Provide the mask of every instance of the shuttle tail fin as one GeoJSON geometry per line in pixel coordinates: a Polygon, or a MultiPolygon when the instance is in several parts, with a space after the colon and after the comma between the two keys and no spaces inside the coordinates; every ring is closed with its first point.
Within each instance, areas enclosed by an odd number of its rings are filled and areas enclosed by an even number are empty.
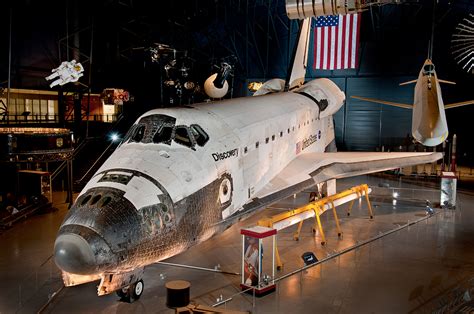
{"type": "Polygon", "coordinates": [[[300,27],[298,36],[296,44],[293,53],[286,79],[285,84],[285,92],[292,88],[297,87],[304,84],[307,66],[307,62],[309,51],[309,45],[311,26],[311,18],[307,18],[300,21],[300,27]]]}

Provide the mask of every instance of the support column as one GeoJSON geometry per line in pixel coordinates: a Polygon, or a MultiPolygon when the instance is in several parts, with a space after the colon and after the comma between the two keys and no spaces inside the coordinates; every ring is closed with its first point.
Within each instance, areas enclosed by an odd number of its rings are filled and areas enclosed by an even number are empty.
{"type": "Polygon", "coordinates": [[[73,201],[73,191],[72,193],[73,187],[73,163],[72,159],[68,159],[70,160],[67,160],[67,195],[66,202],[68,203],[68,207],[69,209],[72,205],[73,201]]]}

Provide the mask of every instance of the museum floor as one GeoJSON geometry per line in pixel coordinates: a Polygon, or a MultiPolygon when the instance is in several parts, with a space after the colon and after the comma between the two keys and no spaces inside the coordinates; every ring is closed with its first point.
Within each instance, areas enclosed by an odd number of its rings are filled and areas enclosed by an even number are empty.
{"type": "MultiPolygon", "coordinates": [[[[191,282],[191,298],[194,303],[211,306],[222,300],[230,300],[218,308],[256,313],[410,313],[433,312],[447,310],[455,312],[474,295],[474,192],[458,191],[457,210],[437,210],[435,215],[426,219],[425,200],[439,200],[439,190],[424,186],[373,176],[362,176],[338,181],[338,190],[367,182],[373,189],[371,199],[375,215],[374,220],[369,220],[365,201],[360,206],[354,206],[351,217],[345,215],[346,204],[338,208],[344,238],[338,239],[334,218],[329,211],[321,216],[328,243],[321,247],[319,234],[313,237],[310,220],[305,221],[299,242],[292,240],[296,225],[278,233],[278,247],[285,267],[276,274],[277,278],[303,267],[302,253],[312,250],[319,259],[329,257],[344,249],[414,221],[419,222],[313,267],[277,281],[277,291],[261,298],[239,292],[240,276],[155,264],[145,269],[145,290],[141,299],[131,304],[120,302],[115,294],[100,297],[96,295],[97,282],[63,289],[59,272],[52,260],[53,244],[57,230],[67,210],[63,195],[55,192],[55,205],[59,211],[33,217],[0,234],[0,279],[4,288],[0,296],[0,313],[29,313],[33,312],[60,313],[174,313],[166,305],[165,282],[180,279],[191,282]],[[399,194],[395,201],[392,196],[395,191],[399,194]]],[[[309,195],[307,191],[276,204],[188,251],[165,261],[176,263],[240,273],[241,247],[240,228],[253,225],[260,218],[302,205],[309,195]]],[[[473,308],[464,308],[469,312],[473,308]]]]}

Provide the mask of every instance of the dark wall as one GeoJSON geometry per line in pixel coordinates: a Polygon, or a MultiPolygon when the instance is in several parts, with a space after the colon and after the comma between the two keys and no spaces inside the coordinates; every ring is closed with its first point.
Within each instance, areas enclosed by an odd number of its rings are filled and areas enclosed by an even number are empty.
{"type": "MultiPolygon", "coordinates": [[[[285,15],[284,0],[237,0],[215,1],[211,0],[159,1],[105,1],[53,0],[47,2],[36,0],[18,0],[13,3],[12,44],[12,87],[23,88],[49,89],[44,77],[55,67],[73,54],[60,39],[79,30],[81,58],[86,71],[82,81],[87,83],[89,67],[87,62],[93,33],[93,61],[91,86],[94,93],[109,87],[127,88],[135,97],[135,104],[126,110],[139,112],[164,105],[160,101],[160,66],[151,63],[145,49],[154,43],[165,43],[187,51],[192,62],[192,76],[201,83],[212,71],[212,65],[229,56],[235,57],[233,96],[246,95],[245,83],[249,78],[256,77],[265,80],[275,77],[285,78],[289,56],[298,29],[296,21],[289,21],[285,15]]],[[[431,37],[432,0],[421,0],[408,5],[388,5],[377,7],[362,13],[360,53],[360,63],[355,70],[333,71],[309,70],[307,78],[330,77],[347,93],[347,103],[335,117],[338,142],[341,148],[355,150],[372,150],[382,145],[395,146],[410,133],[411,113],[403,109],[364,103],[351,99],[350,94],[410,103],[413,96],[413,86],[398,87],[398,83],[416,77],[427,54],[429,41],[431,37]]],[[[454,1],[440,0],[436,10],[433,60],[439,77],[458,82],[457,86],[442,86],[445,103],[474,99],[473,91],[474,75],[466,73],[456,64],[451,53],[451,37],[457,24],[474,9],[473,1],[454,1]]],[[[474,108],[465,107],[448,111],[447,116],[451,134],[458,133],[459,150],[471,154],[469,125],[474,108]]],[[[9,24],[8,11],[6,7],[0,23],[0,82],[5,88],[8,75],[8,44],[9,24]]],[[[309,59],[311,69],[313,57],[311,48],[309,59]]]]}

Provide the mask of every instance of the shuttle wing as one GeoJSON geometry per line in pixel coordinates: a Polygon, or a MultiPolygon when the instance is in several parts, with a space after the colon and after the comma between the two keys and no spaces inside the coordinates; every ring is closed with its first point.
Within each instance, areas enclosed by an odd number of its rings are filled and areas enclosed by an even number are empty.
{"type": "Polygon", "coordinates": [[[370,98],[363,97],[357,96],[351,96],[351,98],[353,98],[365,101],[383,104],[398,107],[408,109],[413,109],[413,105],[400,103],[392,102],[381,100],[370,98]]]}
{"type": "Polygon", "coordinates": [[[446,109],[449,109],[458,107],[467,105],[471,105],[474,104],[474,100],[470,100],[470,101],[459,102],[455,103],[447,104],[443,107],[446,109]]]}
{"type": "Polygon", "coordinates": [[[331,179],[337,179],[382,171],[420,164],[433,162],[442,158],[442,153],[427,153],[383,152],[379,153],[373,152],[337,152],[335,153],[309,153],[300,155],[285,168],[248,203],[244,207],[244,209],[252,209],[261,208],[277,201],[285,198],[312,186],[317,183],[324,182],[331,179]]]}

